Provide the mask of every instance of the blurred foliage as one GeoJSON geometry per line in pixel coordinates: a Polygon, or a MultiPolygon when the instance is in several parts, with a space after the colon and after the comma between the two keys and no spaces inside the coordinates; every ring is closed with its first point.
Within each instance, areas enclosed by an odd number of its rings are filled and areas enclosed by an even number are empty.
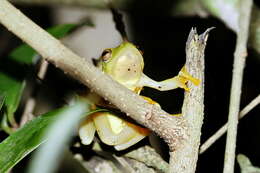
{"type": "MultiPolygon", "coordinates": [[[[25,78],[27,77],[30,67],[35,64],[37,60],[40,56],[36,51],[29,46],[25,44],[23,44],[12,51],[8,57],[1,62],[0,79],[0,108],[4,108],[1,112],[1,129],[8,133],[12,133],[9,137],[0,143],[0,172],[7,172],[11,168],[24,157],[36,148],[45,140],[44,133],[51,123],[52,124],[57,117],[63,115],[67,111],[74,110],[72,115],[76,116],[75,106],[68,106],[58,110],[52,111],[44,115],[39,117],[28,123],[23,127],[13,133],[13,129],[9,127],[9,123],[11,123],[12,127],[17,127],[15,119],[14,114],[17,110],[25,87],[25,78]],[[15,72],[11,70],[15,68],[15,72]]],[[[84,23],[74,24],[64,24],[55,26],[48,29],[47,30],[50,34],[57,38],[61,38],[67,35],[78,28],[82,26],[94,26],[90,20],[85,20],[84,23]]],[[[87,112],[86,106],[84,106],[84,112],[87,112]]],[[[82,116],[82,111],[77,113],[82,116]]]]}
{"type": "Polygon", "coordinates": [[[32,161],[29,168],[29,173],[46,173],[55,172],[62,158],[64,152],[67,148],[67,145],[73,136],[73,133],[77,127],[80,121],[87,116],[96,112],[106,111],[102,109],[96,109],[90,112],[90,106],[87,99],[83,98],[76,97],[76,105],[73,104],[73,108],[69,109],[62,113],[62,116],[57,117],[56,121],[52,123],[49,123],[49,127],[45,137],[47,139],[46,143],[41,146],[32,157],[32,161]]]}
{"type": "Polygon", "coordinates": [[[5,94],[2,93],[0,96],[0,112],[2,108],[2,107],[4,103],[5,98],[5,94]]]}
{"type": "MultiPolygon", "coordinates": [[[[4,173],[11,169],[14,165],[31,152],[46,140],[48,139],[45,134],[48,129],[50,125],[69,115],[69,116],[82,118],[84,112],[88,112],[88,105],[84,102],[77,102],[71,106],[66,106],[62,108],[52,111],[38,117],[24,125],[24,126],[12,134],[6,139],[0,143],[0,173],[4,173]]],[[[64,123],[63,126],[58,126],[59,130],[64,131],[67,127],[64,123]]],[[[60,140],[60,138],[56,136],[56,140],[60,140]]]]}
{"type": "MultiPolygon", "coordinates": [[[[25,87],[25,79],[29,70],[29,67],[23,65],[34,65],[37,60],[40,56],[36,51],[29,46],[25,44],[23,44],[12,51],[8,57],[6,58],[4,62],[1,62],[0,79],[0,92],[1,96],[4,92],[6,98],[4,104],[7,112],[3,112],[2,125],[2,129],[9,133],[12,131],[8,128],[8,124],[7,119],[14,128],[18,126],[15,120],[14,114],[16,111],[19,105],[23,91],[25,87]],[[14,69],[17,74],[12,74],[15,72],[11,70],[14,69]],[[3,116],[8,116],[6,117],[3,116]]],[[[76,29],[82,26],[88,25],[89,26],[94,26],[90,20],[87,20],[83,23],[75,24],[64,24],[55,26],[48,29],[47,30],[50,34],[57,38],[61,38],[67,35],[76,29]]]]}
{"type": "Polygon", "coordinates": [[[0,71],[0,94],[5,94],[6,98],[4,103],[6,108],[6,113],[9,120],[12,125],[15,125],[16,123],[14,118],[14,114],[19,104],[21,97],[25,84],[24,80],[20,81],[12,77],[5,73],[0,71]]]}
{"type": "MultiPolygon", "coordinates": [[[[39,55],[34,49],[29,46],[25,44],[23,44],[15,49],[11,52],[8,58],[15,61],[16,62],[24,64],[30,65],[36,62],[37,58],[39,55]]],[[[59,39],[67,35],[73,31],[74,30],[84,25],[93,26],[92,22],[88,20],[86,22],[78,24],[64,24],[55,26],[48,29],[46,31],[53,36],[58,39],[59,39]]]]}

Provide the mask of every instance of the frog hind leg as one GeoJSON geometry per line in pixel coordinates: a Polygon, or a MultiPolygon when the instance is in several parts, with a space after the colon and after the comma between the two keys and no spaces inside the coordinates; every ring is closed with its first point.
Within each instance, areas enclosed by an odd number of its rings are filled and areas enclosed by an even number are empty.
{"type": "Polygon", "coordinates": [[[185,67],[183,67],[177,76],[176,76],[172,78],[161,81],[160,82],[156,81],[155,81],[144,74],[142,76],[138,84],[140,86],[144,86],[156,89],[160,91],[164,91],[171,90],[178,88],[182,88],[186,90],[187,91],[189,91],[189,89],[186,84],[189,81],[196,85],[199,85],[200,81],[200,80],[193,77],[186,71],[185,67]]]}
{"type": "Polygon", "coordinates": [[[132,129],[133,130],[132,135],[133,133],[133,136],[123,143],[119,144],[114,146],[115,149],[119,151],[126,149],[137,143],[143,139],[150,134],[150,130],[136,125],[128,122],[128,127],[132,129]]]}
{"type": "Polygon", "coordinates": [[[131,146],[138,142],[148,135],[148,129],[143,128],[134,124],[130,123],[119,117],[109,112],[97,112],[93,117],[93,121],[96,128],[98,134],[102,142],[108,145],[116,146],[119,145],[119,147],[114,147],[118,150],[122,150],[131,146]],[[120,147],[120,146],[124,146],[125,147],[120,147]]]}

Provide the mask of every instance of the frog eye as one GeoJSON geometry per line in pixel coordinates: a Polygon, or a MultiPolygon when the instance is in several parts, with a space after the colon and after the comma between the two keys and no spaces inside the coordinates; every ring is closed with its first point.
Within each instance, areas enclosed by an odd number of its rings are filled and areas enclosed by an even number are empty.
{"type": "Polygon", "coordinates": [[[103,61],[106,61],[111,58],[112,54],[112,53],[111,49],[105,49],[102,54],[101,56],[103,61]]]}

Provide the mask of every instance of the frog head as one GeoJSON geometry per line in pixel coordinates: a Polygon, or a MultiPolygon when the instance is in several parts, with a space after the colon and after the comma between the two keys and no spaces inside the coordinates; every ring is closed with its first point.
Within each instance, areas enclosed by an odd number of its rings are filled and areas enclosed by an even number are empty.
{"type": "Polygon", "coordinates": [[[143,73],[144,64],[143,57],[140,51],[132,44],[128,42],[123,42],[121,45],[115,48],[105,49],[102,54],[100,58],[99,65],[103,72],[111,76],[115,80],[123,85],[129,89],[139,94],[141,90],[144,86],[156,89],[161,91],[165,91],[174,89],[179,87],[189,91],[189,89],[186,84],[189,80],[196,85],[199,85],[200,81],[195,78],[193,78],[186,70],[184,66],[178,75],[172,78],[162,81],[158,82],[150,78],[143,73]]]}
{"type": "Polygon", "coordinates": [[[142,55],[138,49],[132,44],[128,42],[123,42],[121,45],[115,48],[105,49],[102,54],[101,59],[101,65],[102,71],[109,75],[115,80],[123,85],[129,89],[134,90],[136,89],[136,85],[140,79],[143,73],[144,63],[142,55]]]}

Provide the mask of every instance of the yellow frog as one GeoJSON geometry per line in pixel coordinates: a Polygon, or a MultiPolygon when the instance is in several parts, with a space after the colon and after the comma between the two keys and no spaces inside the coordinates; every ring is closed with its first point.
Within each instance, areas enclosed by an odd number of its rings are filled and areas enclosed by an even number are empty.
{"type": "MultiPolygon", "coordinates": [[[[138,94],[140,94],[140,92],[144,86],[153,88],[162,91],[171,90],[177,88],[182,88],[189,91],[186,85],[187,81],[190,81],[196,85],[199,85],[199,80],[194,78],[186,72],[185,67],[182,68],[178,75],[172,78],[162,81],[158,82],[153,80],[147,76],[143,73],[144,63],[142,53],[131,43],[125,41],[122,44],[115,48],[105,49],[102,54],[99,60],[98,67],[105,73],[111,76],[115,80],[129,89],[138,94]]],[[[90,144],[93,140],[96,130],[101,140],[101,141],[108,145],[114,146],[116,150],[123,150],[135,144],[141,140],[151,132],[147,129],[126,121],[115,113],[111,112],[97,112],[88,116],[81,124],[79,130],[79,135],[82,143],[86,145],[90,144]]],[[[148,97],[141,96],[150,104],[155,104],[158,106],[160,105],[148,97]]]]}

